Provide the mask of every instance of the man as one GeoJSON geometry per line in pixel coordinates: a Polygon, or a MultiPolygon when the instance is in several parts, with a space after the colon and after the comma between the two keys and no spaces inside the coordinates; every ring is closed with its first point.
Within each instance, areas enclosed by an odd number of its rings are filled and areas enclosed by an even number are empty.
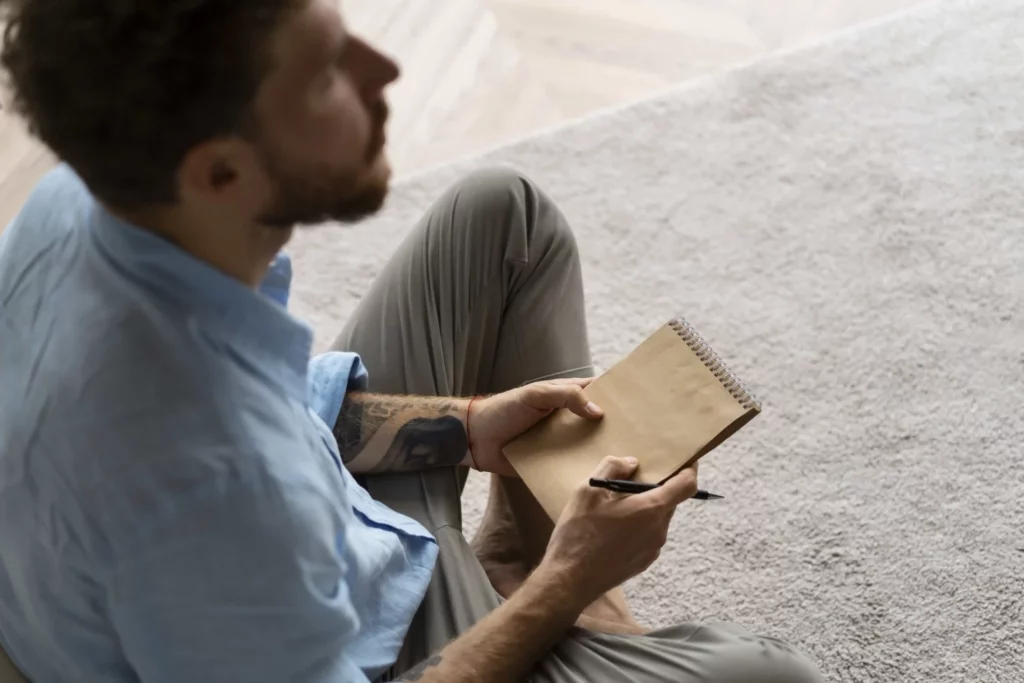
{"type": "MultiPolygon", "coordinates": [[[[804,657],[786,645],[730,626],[691,624],[638,636],[615,587],[655,561],[674,509],[696,489],[696,470],[686,471],[656,491],[627,498],[582,486],[552,531],[514,479],[497,480],[476,553],[462,537],[459,498],[467,467],[511,476],[500,447],[553,410],[563,407],[595,420],[602,414],[584,395],[590,373],[578,256],[564,217],[529,180],[504,170],[473,175],[440,198],[385,268],[329,353],[310,360],[311,332],[286,313],[290,264],[280,252],[297,224],[356,219],[380,208],[387,190],[384,88],[398,77],[397,66],[347,30],[333,0],[95,0],[9,0],[3,57],[20,111],[65,164],[44,179],[0,241],[0,644],[28,679],[45,682],[347,681],[817,681],[820,677],[804,657]]],[[[628,478],[635,462],[609,456],[596,474],[628,478]]]]}

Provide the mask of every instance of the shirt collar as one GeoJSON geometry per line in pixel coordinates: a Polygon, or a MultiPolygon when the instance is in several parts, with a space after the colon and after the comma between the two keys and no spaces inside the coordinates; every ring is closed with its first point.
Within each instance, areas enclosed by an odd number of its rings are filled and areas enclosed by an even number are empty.
{"type": "Polygon", "coordinates": [[[296,399],[305,401],[308,392],[307,375],[313,337],[312,330],[304,323],[292,317],[283,306],[198,259],[170,242],[149,231],[118,218],[96,202],[90,226],[92,235],[103,253],[134,282],[184,313],[189,324],[198,325],[204,332],[242,356],[253,370],[281,386],[296,399]]]}

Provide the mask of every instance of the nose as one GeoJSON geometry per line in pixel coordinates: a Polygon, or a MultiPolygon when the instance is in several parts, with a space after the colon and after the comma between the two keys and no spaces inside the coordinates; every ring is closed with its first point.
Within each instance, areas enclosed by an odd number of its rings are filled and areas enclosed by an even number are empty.
{"type": "Polygon", "coordinates": [[[351,47],[356,53],[352,62],[363,67],[359,69],[363,88],[366,94],[377,94],[390,84],[397,80],[400,75],[400,69],[396,61],[361,38],[352,35],[352,43],[351,47]]]}

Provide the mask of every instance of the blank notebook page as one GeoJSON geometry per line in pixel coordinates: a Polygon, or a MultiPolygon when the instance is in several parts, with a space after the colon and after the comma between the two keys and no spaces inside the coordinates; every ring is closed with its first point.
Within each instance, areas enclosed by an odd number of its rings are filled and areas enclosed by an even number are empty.
{"type": "Polygon", "coordinates": [[[659,484],[724,441],[760,411],[760,404],[686,321],[678,317],[662,327],[587,388],[588,397],[604,409],[605,416],[600,422],[591,422],[564,410],[558,411],[507,446],[503,452],[552,519],[558,518],[575,487],[585,482],[605,455],[632,456],[640,462],[634,480],[659,484]]]}

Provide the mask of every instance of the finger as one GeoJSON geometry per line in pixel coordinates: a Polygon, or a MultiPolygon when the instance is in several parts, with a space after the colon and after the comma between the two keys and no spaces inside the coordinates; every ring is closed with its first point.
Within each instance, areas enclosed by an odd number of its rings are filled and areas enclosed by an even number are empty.
{"type": "Polygon", "coordinates": [[[562,378],[551,380],[549,381],[553,384],[573,384],[584,388],[591,384],[597,377],[584,377],[582,378],[562,378]]]}
{"type": "Polygon", "coordinates": [[[574,385],[566,385],[570,390],[564,407],[568,408],[571,412],[587,419],[598,419],[603,417],[603,410],[595,403],[590,401],[582,387],[574,385]]]}
{"type": "Polygon", "coordinates": [[[532,386],[533,395],[529,402],[536,408],[546,410],[565,408],[576,414],[589,419],[597,419],[603,416],[603,411],[595,404],[588,399],[581,386],[573,383],[552,383],[540,384],[532,386]]]}
{"type": "Polygon", "coordinates": [[[661,486],[648,492],[636,495],[637,499],[644,499],[648,502],[652,502],[656,505],[673,508],[695,495],[698,489],[697,471],[695,466],[691,466],[684,469],[664,482],[661,486]]]}
{"type": "Polygon", "coordinates": [[[630,457],[624,458],[620,458],[613,456],[606,456],[592,473],[591,478],[616,479],[627,479],[632,476],[637,467],[637,459],[630,457]]]}

